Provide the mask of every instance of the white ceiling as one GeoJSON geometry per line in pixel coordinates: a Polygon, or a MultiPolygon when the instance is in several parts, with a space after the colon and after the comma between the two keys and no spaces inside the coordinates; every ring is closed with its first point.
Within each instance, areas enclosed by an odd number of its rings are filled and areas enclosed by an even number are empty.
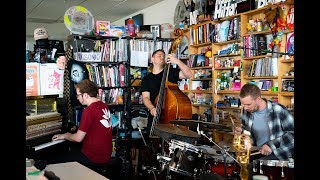
{"type": "Polygon", "coordinates": [[[111,22],[111,23],[128,16],[136,12],[151,6],[164,0],[26,0],[26,40],[33,40],[33,34],[35,29],[40,27],[44,27],[48,30],[49,39],[62,40],[66,40],[66,37],[71,33],[64,24],[63,17],[66,11],[69,7],[78,5],[84,7],[89,10],[92,14],[95,20],[107,20],[111,22]]]}

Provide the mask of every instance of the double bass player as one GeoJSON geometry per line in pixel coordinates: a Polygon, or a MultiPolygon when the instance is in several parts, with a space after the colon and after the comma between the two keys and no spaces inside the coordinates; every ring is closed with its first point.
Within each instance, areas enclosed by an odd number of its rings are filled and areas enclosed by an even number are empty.
{"type": "Polygon", "coordinates": [[[151,72],[145,76],[142,80],[141,86],[142,98],[143,103],[149,111],[148,121],[146,129],[147,134],[149,134],[152,125],[153,117],[157,115],[155,101],[159,93],[160,88],[164,70],[166,63],[176,64],[179,68],[174,68],[170,67],[168,77],[169,82],[177,84],[179,80],[184,79],[188,79],[192,77],[192,73],[189,67],[183,62],[177,58],[172,54],[167,54],[167,58],[163,49],[158,49],[152,53],[151,59],[153,67],[151,72]]]}

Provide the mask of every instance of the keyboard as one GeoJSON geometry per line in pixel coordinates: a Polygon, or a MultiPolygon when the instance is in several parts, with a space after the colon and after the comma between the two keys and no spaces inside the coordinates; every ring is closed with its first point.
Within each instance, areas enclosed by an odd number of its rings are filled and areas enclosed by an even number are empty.
{"type": "Polygon", "coordinates": [[[53,141],[38,145],[34,147],[34,151],[37,151],[42,149],[45,148],[58,144],[63,142],[67,140],[61,139],[59,140],[57,140],[53,141]]]}

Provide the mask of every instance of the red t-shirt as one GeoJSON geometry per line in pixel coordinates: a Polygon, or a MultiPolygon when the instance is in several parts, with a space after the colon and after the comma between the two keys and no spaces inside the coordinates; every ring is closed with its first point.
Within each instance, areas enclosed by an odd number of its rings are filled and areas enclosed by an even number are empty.
{"type": "Polygon", "coordinates": [[[82,153],[84,153],[92,162],[97,163],[106,163],[110,160],[112,152],[112,126],[111,115],[107,105],[100,101],[91,104],[83,110],[81,120],[79,126],[79,130],[86,132],[86,135],[83,140],[82,153]]]}

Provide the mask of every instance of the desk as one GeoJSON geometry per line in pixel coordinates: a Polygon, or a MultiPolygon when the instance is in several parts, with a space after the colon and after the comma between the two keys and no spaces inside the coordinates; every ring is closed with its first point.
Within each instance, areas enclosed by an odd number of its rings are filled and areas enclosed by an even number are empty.
{"type": "Polygon", "coordinates": [[[54,172],[56,176],[60,177],[61,180],[89,180],[87,179],[94,180],[107,180],[109,179],[105,177],[88,168],[77,162],[69,162],[67,163],[51,164],[46,167],[45,170],[54,172]]]}

